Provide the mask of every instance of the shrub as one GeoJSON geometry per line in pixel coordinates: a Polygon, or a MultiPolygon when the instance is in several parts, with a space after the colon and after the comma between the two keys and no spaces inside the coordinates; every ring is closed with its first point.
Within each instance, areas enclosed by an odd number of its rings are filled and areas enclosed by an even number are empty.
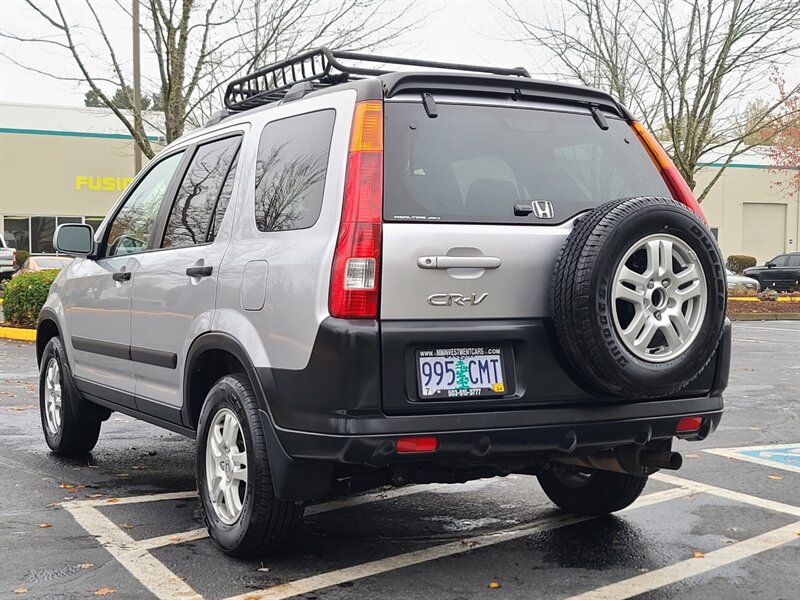
{"type": "Polygon", "coordinates": [[[744,269],[756,266],[757,262],[755,257],[744,255],[730,255],[727,259],[727,267],[736,274],[741,274],[744,269]]]}
{"type": "Polygon", "coordinates": [[[4,291],[4,298],[3,311],[6,321],[13,326],[36,328],[38,319],[38,315],[48,295],[52,283],[60,270],[54,269],[35,272],[23,273],[7,282],[4,291]]]}
{"type": "Polygon", "coordinates": [[[18,249],[16,253],[16,263],[20,268],[31,254],[24,250],[20,250],[18,249]]]}

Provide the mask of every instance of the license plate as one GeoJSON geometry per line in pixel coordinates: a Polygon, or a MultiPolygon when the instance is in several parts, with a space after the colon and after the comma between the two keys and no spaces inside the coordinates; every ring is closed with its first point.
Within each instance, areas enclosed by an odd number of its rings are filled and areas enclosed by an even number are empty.
{"type": "Polygon", "coordinates": [[[417,352],[417,367],[420,395],[422,399],[447,398],[461,398],[504,395],[506,391],[502,353],[500,347],[460,347],[422,350],[417,352]]]}

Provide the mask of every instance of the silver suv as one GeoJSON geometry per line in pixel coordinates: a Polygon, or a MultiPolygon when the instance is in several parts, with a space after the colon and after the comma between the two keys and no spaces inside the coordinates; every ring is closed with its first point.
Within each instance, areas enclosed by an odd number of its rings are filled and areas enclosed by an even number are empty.
{"type": "Polygon", "coordinates": [[[138,176],[95,234],[87,225],[63,224],[56,233],[57,249],[80,257],[58,276],[40,316],[37,341],[42,422],[48,445],[58,454],[86,453],[95,446],[102,423],[115,410],[197,439],[198,494],[212,539],[229,555],[252,556],[277,550],[291,535],[307,502],[390,484],[454,482],[512,473],[534,474],[555,504],[577,514],[605,514],[633,503],[654,470],[680,468],[681,458],[671,447],[673,438],[704,439],[720,422],[730,357],[730,328],[725,319],[726,281],[719,250],[690,191],[655,139],[616,100],[598,90],[533,80],[524,69],[481,68],[329,51],[323,47],[230,82],[223,111],[209,125],[169,145],[138,176]],[[388,63],[423,67],[413,72],[388,72],[388,63]]]}

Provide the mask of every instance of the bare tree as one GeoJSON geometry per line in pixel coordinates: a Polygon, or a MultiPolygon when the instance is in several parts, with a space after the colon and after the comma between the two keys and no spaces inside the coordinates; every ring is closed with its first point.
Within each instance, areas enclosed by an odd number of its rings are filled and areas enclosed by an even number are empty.
{"type": "Polygon", "coordinates": [[[659,137],[692,190],[696,187],[695,174],[710,159],[722,165],[704,188],[696,195],[701,202],[734,158],[764,140],[761,131],[777,135],[788,120],[782,108],[798,87],[788,90],[764,105],[756,118],[746,109],[747,99],[767,85],[771,68],[798,60],[800,45],[800,0],[564,0],[558,15],[551,12],[533,20],[518,3],[507,0],[498,7],[524,39],[550,51],[558,73],[585,84],[604,89],[632,108],[659,137]]]}
{"type": "MultiPolygon", "coordinates": [[[[141,27],[145,48],[143,72],[155,74],[148,82],[151,95],[158,98],[163,109],[163,133],[168,143],[182,135],[186,126],[197,126],[218,106],[220,86],[224,81],[247,70],[316,45],[339,47],[372,48],[388,42],[419,23],[409,21],[408,14],[414,2],[393,2],[389,0],[346,0],[339,2],[324,0],[139,0],[142,14],[141,27]]],[[[4,57],[17,65],[62,81],[85,82],[94,98],[113,111],[148,158],[154,157],[154,149],[145,132],[147,115],[124,109],[114,99],[114,90],[130,90],[129,67],[122,58],[129,39],[116,40],[110,31],[107,13],[102,13],[94,1],[24,0],[31,12],[51,34],[45,35],[23,35],[7,29],[0,30],[0,36],[21,45],[55,48],[70,56],[76,68],[76,73],[61,73],[5,53],[4,57]]],[[[130,16],[130,0],[115,0],[114,9],[130,16]]]]}

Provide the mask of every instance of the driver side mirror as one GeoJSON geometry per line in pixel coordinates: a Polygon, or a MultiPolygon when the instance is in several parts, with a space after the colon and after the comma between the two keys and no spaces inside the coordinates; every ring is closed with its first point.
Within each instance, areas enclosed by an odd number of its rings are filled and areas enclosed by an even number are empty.
{"type": "Polygon", "coordinates": [[[76,256],[85,256],[91,254],[94,248],[93,231],[91,225],[72,223],[59,225],[56,230],[54,238],[54,245],[57,251],[66,254],[76,256]]]}
{"type": "Polygon", "coordinates": [[[775,265],[776,264],[771,261],[767,261],[765,264],[766,267],[769,268],[773,268],[775,265]]]}

